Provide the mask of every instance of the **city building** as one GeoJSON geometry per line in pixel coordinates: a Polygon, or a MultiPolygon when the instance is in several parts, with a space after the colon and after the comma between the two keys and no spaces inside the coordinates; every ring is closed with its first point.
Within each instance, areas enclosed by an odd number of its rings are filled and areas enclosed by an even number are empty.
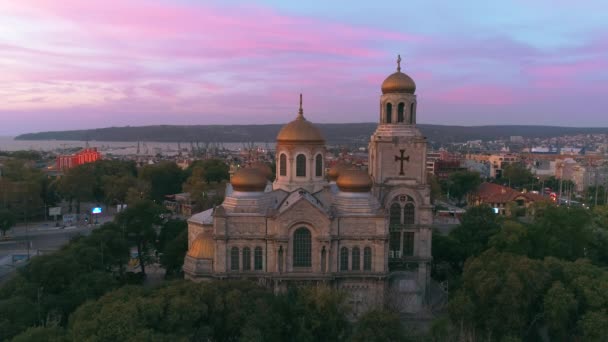
{"type": "Polygon", "coordinates": [[[544,202],[549,203],[551,200],[539,194],[528,192],[520,192],[511,188],[491,183],[482,183],[476,191],[469,196],[468,204],[472,206],[487,205],[493,208],[497,214],[505,216],[526,216],[534,214],[534,210],[533,203],[544,202]]]}
{"type": "Polygon", "coordinates": [[[276,155],[277,171],[274,182],[268,182],[261,168],[253,166],[234,171],[222,205],[192,216],[189,220],[188,234],[189,248],[184,265],[185,278],[197,281],[238,278],[254,279],[278,291],[304,284],[325,284],[348,292],[355,314],[388,304],[404,313],[423,313],[428,307],[430,275],[432,209],[426,169],[427,140],[416,127],[417,112],[414,80],[401,72],[399,62],[397,71],[386,78],[381,87],[379,123],[369,143],[368,171],[341,162],[327,170],[325,140],[318,128],[305,118],[301,100],[297,117],[282,128],[277,137],[276,155]]]}
{"type": "Polygon", "coordinates": [[[57,170],[65,170],[81,165],[94,162],[102,158],[101,153],[97,151],[97,148],[85,148],[77,153],[70,155],[61,155],[57,156],[56,161],[56,166],[57,170]]]}

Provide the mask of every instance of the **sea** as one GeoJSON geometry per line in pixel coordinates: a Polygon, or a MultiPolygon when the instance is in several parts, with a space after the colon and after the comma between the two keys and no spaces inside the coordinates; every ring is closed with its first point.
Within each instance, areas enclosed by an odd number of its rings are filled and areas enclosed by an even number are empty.
{"type": "MultiPolygon", "coordinates": [[[[136,154],[139,145],[140,154],[145,155],[154,155],[159,154],[168,155],[177,154],[181,148],[182,151],[191,150],[193,146],[189,143],[165,142],[137,142],[95,141],[77,141],[55,140],[15,140],[14,137],[4,137],[0,136],[0,151],[14,151],[27,150],[53,152],[54,151],[58,152],[72,149],[83,148],[87,146],[97,148],[102,154],[123,155],[129,155],[136,154]]],[[[275,143],[261,143],[214,143],[207,145],[203,143],[199,143],[198,147],[195,144],[194,148],[218,147],[232,151],[238,151],[252,148],[264,151],[275,149],[275,143]]]]}

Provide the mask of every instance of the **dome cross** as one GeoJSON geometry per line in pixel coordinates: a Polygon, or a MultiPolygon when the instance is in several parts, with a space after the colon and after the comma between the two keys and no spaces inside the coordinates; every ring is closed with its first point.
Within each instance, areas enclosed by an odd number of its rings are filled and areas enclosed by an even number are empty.
{"type": "Polygon", "coordinates": [[[400,65],[402,60],[400,56],[400,54],[398,54],[397,63],[397,71],[400,72],[401,70],[401,65],[400,65]]]}

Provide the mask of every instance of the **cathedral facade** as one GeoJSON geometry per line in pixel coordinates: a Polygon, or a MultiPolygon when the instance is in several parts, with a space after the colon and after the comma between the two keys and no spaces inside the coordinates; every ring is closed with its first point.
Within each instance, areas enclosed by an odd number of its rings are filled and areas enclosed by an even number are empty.
{"type": "Polygon", "coordinates": [[[185,278],[197,281],[234,278],[255,280],[278,291],[305,284],[325,284],[348,292],[355,314],[376,307],[389,305],[405,313],[415,313],[424,310],[430,281],[432,207],[426,173],[426,140],[416,127],[416,106],[415,83],[409,76],[401,72],[399,59],[397,71],[383,81],[378,127],[369,142],[369,170],[359,170],[341,163],[328,170],[325,165],[325,140],[318,128],[304,117],[301,98],[299,111],[295,119],[283,127],[277,136],[276,155],[277,170],[274,182],[267,181],[271,170],[260,164],[238,170],[232,177],[223,204],[195,215],[188,220],[188,236],[189,248],[184,264],[185,278]]]}

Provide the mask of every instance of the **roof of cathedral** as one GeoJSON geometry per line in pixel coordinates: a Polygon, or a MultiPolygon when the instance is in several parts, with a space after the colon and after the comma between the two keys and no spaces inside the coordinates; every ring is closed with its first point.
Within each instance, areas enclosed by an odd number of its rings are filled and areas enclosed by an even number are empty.
{"type": "Polygon", "coordinates": [[[244,168],[238,170],[232,177],[230,181],[232,187],[235,191],[252,192],[261,192],[265,190],[267,183],[267,178],[260,169],[256,168],[244,168]]]}
{"type": "Polygon", "coordinates": [[[196,214],[192,216],[187,220],[190,222],[192,222],[204,225],[208,225],[213,224],[213,213],[214,209],[210,207],[210,209],[204,211],[196,214]]]}
{"type": "Polygon", "coordinates": [[[320,130],[312,123],[304,118],[302,106],[302,96],[300,93],[300,106],[298,115],[295,120],[292,121],[285,125],[279,132],[277,136],[277,142],[292,143],[300,143],[304,142],[309,143],[317,143],[324,144],[325,140],[320,130]]]}
{"type": "Polygon", "coordinates": [[[369,175],[365,171],[361,170],[351,169],[353,170],[345,170],[341,171],[336,183],[338,187],[341,191],[350,192],[369,192],[371,189],[373,184],[371,179],[369,175]]]}
{"type": "Polygon", "coordinates": [[[209,237],[205,237],[203,234],[199,234],[192,243],[188,251],[187,255],[194,258],[199,259],[213,259],[214,255],[214,240],[209,237]]]}
{"type": "Polygon", "coordinates": [[[278,208],[278,212],[282,212],[288,209],[298,202],[300,199],[306,200],[316,207],[320,210],[326,213],[328,212],[323,203],[323,202],[316,197],[312,194],[303,189],[298,189],[289,194],[280,204],[278,208]]]}
{"type": "Polygon", "coordinates": [[[401,68],[400,64],[401,60],[400,55],[397,60],[398,64],[397,71],[386,78],[383,82],[381,88],[383,94],[396,93],[405,93],[414,94],[416,89],[416,85],[414,81],[410,76],[406,74],[401,72],[401,68]]]}

